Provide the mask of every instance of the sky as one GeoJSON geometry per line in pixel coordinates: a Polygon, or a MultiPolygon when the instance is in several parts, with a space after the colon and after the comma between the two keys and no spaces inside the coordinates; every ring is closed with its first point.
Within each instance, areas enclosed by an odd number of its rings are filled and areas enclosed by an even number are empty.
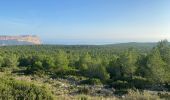
{"type": "Polygon", "coordinates": [[[154,42],[158,41],[162,39],[166,39],[170,40],[170,0],[1,0],[0,5],[0,35],[37,35],[41,38],[44,43],[61,44],[102,44],[109,43],[132,42],[154,42]]]}

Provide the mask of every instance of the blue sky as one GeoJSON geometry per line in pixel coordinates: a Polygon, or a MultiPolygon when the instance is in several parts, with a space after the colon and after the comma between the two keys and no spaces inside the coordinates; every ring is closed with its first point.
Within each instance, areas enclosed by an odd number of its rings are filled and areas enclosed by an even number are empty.
{"type": "Polygon", "coordinates": [[[165,38],[170,39],[170,0],[1,0],[0,5],[0,35],[20,35],[31,34],[40,36],[45,43],[73,44],[86,44],[105,43],[128,42],[145,42],[158,41],[165,38]]]}

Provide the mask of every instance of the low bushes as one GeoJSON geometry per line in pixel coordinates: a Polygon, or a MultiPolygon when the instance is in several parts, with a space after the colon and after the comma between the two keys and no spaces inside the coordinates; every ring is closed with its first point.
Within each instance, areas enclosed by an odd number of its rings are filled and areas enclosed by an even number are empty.
{"type": "Polygon", "coordinates": [[[149,94],[151,93],[144,91],[145,92],[141,92],[137,90],[138,91],[129,90],[127,95],[124,95],[126,96],[122,99],[125,100],[160,100],[160,97],[157,95],[149,94]]]}
{"type": "Polygon", "coordinates": [[[116,89],[128,89],[130,87],[128,82],[126,81],[116,80],[118,81],[116,81],[111,84],[113,88],[114,87],[116,89]]]}
{"type": "Polygon", "coordinates": [[[151,85],[151,81],[150,83],[146,78],[140,77],[136,77],[138,76],[134,77],[133,76],[132,82],[131,82],[133,86],[134,87],[138,89],[143,89],[149,87],[151,85]]]}
{"type": "Polygon", "coordinates": [[[54,98],[50,91],[48,91],[46,87],[38,86],[34,84],[29,83],[21,81],[17,81],[11,78],[6,77],[4,78],[0,77],[0,99],[3,100],[54,100],[54,98]]]}
{"type": "Polygon", "coordinates": [[[92,78],[90,79],[84,80],[80,83],[83,84],[96,85],[101,85],[103,83],[99,80],[101,79],[92,78]]]}

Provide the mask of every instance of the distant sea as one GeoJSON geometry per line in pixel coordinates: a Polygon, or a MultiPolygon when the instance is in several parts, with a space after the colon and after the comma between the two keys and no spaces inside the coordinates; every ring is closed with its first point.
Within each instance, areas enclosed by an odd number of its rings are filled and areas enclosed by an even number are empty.
{"type": "Polygon", "coordinates": [[[152,42],[157,42],[161,40],[155,41],[136,41],[122,40],[124,41],[120,40],[122,41],[116,40],[91,40],[93,39],[86,40],[82,39],[84,40],[78,39],[46,39],[42,40],[43,42],[43,44],[51,44],[55,45],[53,44],[64,45],[98,45],[113,44],[125,43],[134,42],[139,42],[143,43],[152,42]]]}

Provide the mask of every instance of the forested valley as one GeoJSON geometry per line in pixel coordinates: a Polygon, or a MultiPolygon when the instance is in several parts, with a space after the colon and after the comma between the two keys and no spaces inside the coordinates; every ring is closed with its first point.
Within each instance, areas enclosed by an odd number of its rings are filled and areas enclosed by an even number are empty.
{"type": "Polygon", "coordinates": [[[76,100],[101,100],[105,99],[110,100],[117,100],[121,99],[126,100],[160,100],[158,99],[168,100],[170,97],[170,48],[169,44],[167,40],[162,40],[152,47],[123,46],[101,45],[41,45],[19,46],[4,46],[0,47],[0,100],[76,100]]]}

